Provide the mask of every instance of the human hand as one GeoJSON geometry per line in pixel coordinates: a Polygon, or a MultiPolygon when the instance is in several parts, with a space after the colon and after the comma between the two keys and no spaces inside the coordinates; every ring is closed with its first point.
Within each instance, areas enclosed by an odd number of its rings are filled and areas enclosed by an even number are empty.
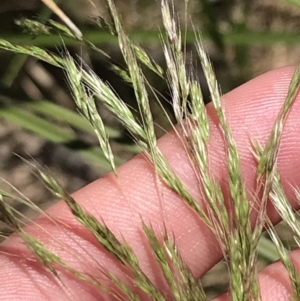
{"type": "MultiPolygon", "coordinates": [[[[88,211],[105,222],[118,238],[124,237],[134,250],[145,273],[161,290],[165,289],[160,273],[141,234],[140,216],[157,231],[163,230],[163,221],[172,232],[184,260],[196,277],[200,277],[216,263],[220,260],[222,255],[215,237],[211,232],[174,193],[165,187],[158,187],[153,169],[143,156],[139,155],[118,169],[118,180],[111,174],[92,183],[74,194],[74,198],[88,211]]],[[[223,97],[225,110],[241,156],[242,171],[249,191],[255,184],[256,163],[250,151],[251,147],[249,137],[256,139],[264,145],[287,93],[288,87],[294,68],[286,67],[264,74],[227,94],[223,97]]],[[[76,300],[112,300],[108,296],[92,286],[79,281],[69,273],[61,272],[60,276],[64,287],[59,285],[53,275],[37,262],[17,236],[12,236],[1,244],[0,271],[0,300],[70,300],[71,295],[76,300]]],[[[103,278],[99,268],[99,264],[106,270],[116,274],[126,281],[126,277],[118,264],[99,247],[91,234],[78,224],[65,205],[61,201],[46,212],[60,222],[60,226],[54,225],[46,216],[40,216],[34,223],[25,227],[28,232],[39,239],[52,250],[78,270],[103,278]]],[[[300,101],[299,96],[292,109],[283,132],[280,152],[278,158],[278,167],[282,176],[283,186],[295,209],[299,207],[293,195],[291,186],[300,186],[300,140],[298,136],[300,125],[299,111],[300,101]]],[[[201,204],[202,200],[197,189],[197,182],[184,149],[174,133],[169,133],[159,140],[159,146],[174,170],[201,204]]],[[[289,300],[290,286],[287,273],[279,261],[260,271],[259,278],[261,288],[262,300],[289,300]]],[[[209,148],[211,166],[215,176],[223,185],[226,191],[226,163],[223,140],[216,126],[217,119],[210,104],[207,109],[211,118],[211,138],[209,148]]],[[[270,207],[267,213],[274,224],[280,220],[274,208],[270,207]]],[[[295,264],[299,269],[300,253],[298,249],[291,254],[295,264]]]]}

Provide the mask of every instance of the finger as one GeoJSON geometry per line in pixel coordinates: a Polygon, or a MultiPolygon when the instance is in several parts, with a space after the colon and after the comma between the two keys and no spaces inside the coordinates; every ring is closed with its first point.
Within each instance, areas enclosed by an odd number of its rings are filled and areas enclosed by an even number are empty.
{"type": "MultiPolygon", "coordinates": [[[[219,260],[221,255],[218,245],[208,229],[183,203],[175,194],[165,187],[158,187],[156,178],[153,169],[144,157],[140,155],[118,169],[118,181],[111,174],[91,184],[73,195],[86,209],[97,217],[102,218],[108,226],[119,238],[124,237],[130,244],[137,255],[141,266],[150,278],[158,284],[160,280],[156,278],[157,272],[157,267],[150,258],[148,249],[144,248],[145,242],[140,232],[140,215],[146,221],[150,221],[157,230],[161,229],[164,221],[167,225],[168,229],[172,229],[179,248],[185,261],[196,276],[200,276],[219,260]]],[[[224,96],[224,103],[227,116],[241,156],[242,170],[249,191],[253,190],[255,186],[255,162],[250,151],[249,136],[265,144],[275,119],[283,103],[294,68],[290,67],[272,71],[253,80],[224,96]]],[[[47,211],[55,218],[63,221],[72,228],[67,229],[54,226],[44,218],[39,219],[39,224],[51,233],[52,237],[46,236],[36,226],[31,227],[30,232],[52,247],[63,258],[70,259],[70,250],[73,250],[72,263],[78,268],[84,270],[91,267],[91,257],[95,258],[107,268],[116,270],[114,263],[107,254],[97,247],[93,238],[79,226],[67,209],[61,202],[47,211]],[[53,246],[53,237],[63,242],[67,247],[62,250],[60,246],[53,246]],[[76,254],[83,250],[89,250],[89,256],[76,254]]],[[[299,127],[300,122],[297,115],[300,105],[300,101],[296,100],[283,133],[282,144],[278,160],[279,167],[287,194],[291,198],[291,191],[289,184],[295,185],[300,183],[300,173],[298,167],[300,162],[300,158],[297,154],[300,144],[295,129],[299,127]]],[[[168,133],[159,142],[159,146],[175,171],[199,202],[203,202],[190,162],[180,142],[174,133],[168,133]]],[[[211,118],[210,161],[215,177],[219,179],[226,191],[226,180],[228,176],[226,170],[226,160],[223,140],[217,126],[217,120],[210,105],[208,109],[211,118]]],[[[19,260],[4,257],[1,267],[0,282],[2,277],[7,278],[7,270],[11,275],[9,282],[15,285],[24,285],[24,271],[19,271],[19,260]]],[[[10,238],[3,245],[6,251],[12,249],[16,252],[27,254],[23,245],[18,243],[18,238],[10,238]]],[[[279,220],[277,215],[272,209],[270,215],[274,222],[279,220]]],[[[42,272],[35,267],[35,274],[42,272]]],[[[27,290],[30,285],[27,278],[27,290]]]]}
{"type": "MultiPolygon", "coordinates": [[[[267,300],[274,300],[287,301],[292,300],[292,297],[295,297],[292,285],[287,271],[282,262],[278,261],[266,267],[259,272],[259,277],[258,279],[260,288],[261,298],[262,301],[267,300]]],[[[290,253],[291,259],[296,269],[299,274],[300,268],[300,248],[290,253]]],[[[227,301],[231,300],[229,297],[228,293],[225,293],[220,296],[212,300],[215,301],[227,301]]]]}

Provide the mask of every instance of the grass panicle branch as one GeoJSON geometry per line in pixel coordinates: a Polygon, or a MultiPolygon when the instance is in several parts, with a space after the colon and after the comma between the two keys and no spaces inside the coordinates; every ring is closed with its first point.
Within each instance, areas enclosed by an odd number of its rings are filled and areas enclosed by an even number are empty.
{"type": "MultiPolygon", "coordinates": [[[[198,37],[196,43],[198,53],[209,89],[212,102],[219,120],[219,127],[223,135],[227,154],[230,200],[229,211],[229,217],[225,216],[226,208],[222,208],[217,215],[220,219],[221,224],[220,228],[224,229],[226,234],[221,233],[220,237],[228,263],[231,277],[231,300],[245,300],[252,299],[256,300],[258,297],[258,286],[256,278],[256,271],[255,267],[257,255],[257,248],[258,239],[255,239],[256,231],[252,232],[250,215],[251,213],[251,202],[248,198],[240,167],[240,161],[239,152],[231,133],[231,130],[227,121],[221,101],[220,89],[210,61],[205,51],[200,38],[198,37]]],[[[217,187],[216,191],[221,190],[217,187]]]]}
{"type": "MultiPolygon", "coordinates": [[[[47,188],[51,191],[59,198],[64,201],[71,211],[74,216],[86,229],[92,233],[99,243],[102,246],[117,260],[123,265],[128,268],[133,275],[137,286],[146,293],[151,295],[157,301],[164,301],[165,299],[141,269],[137,258],[134,253],[129,244],[125,242],[121,243],[105,224],[101,224],[93,215],[85,211],[58,183],[54,178],[42,171],[42,169],[35,169],[35,171],[40,177],[47,188]]],[[[117,277],[110,275],[117,285],[118,284],[117,277]]],[[[124,292],[125,286],[120,287],[124,292]]]]}
{"type": "Polygon", "coordinates": [[[0,40],[0,49],[20,54],[28,55],[33,56],[45,62],[57,67],[60,67],[63,59],[39,47],[35,46],[25,46],[13,44],[5,40],[1,39],[0,40]]]}

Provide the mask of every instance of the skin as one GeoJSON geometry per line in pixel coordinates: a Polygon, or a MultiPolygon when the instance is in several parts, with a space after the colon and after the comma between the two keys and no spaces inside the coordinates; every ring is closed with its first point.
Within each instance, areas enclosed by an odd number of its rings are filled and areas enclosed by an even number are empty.
{"type": "MultiPolygon", "coordinates": [[[[140,215],[146,223],[150,221],[157,234],[161,232],[164,221],[169,232],[174,234],[179,249],[185,261],[196,277],[200,277],[222,258],[221,253],[215,237],[208,229],[182,202],[178,197],[167,188],[158,183],[152,168],[145,158],[139,155],[118,169],[118,181],[110,174],[92,183],[74,194],[74,198],[86,209],[97,217],[101,217],[118,238],[124,237],[134,250],[144,271],[161,290],[167,290],[141,231],[140,215]]],[[[295,67],[286,67],[263,74],[225,95],[223,99],[226,114],[241,156],[241,167],[248,191],[253,192],[255,185],[255,161],[250,151],[249,137],[255,138],[264,145],[267,140],[275,118],[283,103],[295,67]]],[[[70,296],[77,300],[113,300],[109,296],[76,279],[69,274],[62,272],[60,276],[68,290],[59,285],[51,273],[45,271],[33,257],[17,236],[11,236],[1,245],[0,264],[0,300],[70,300],[70,296]]],[[[126,275],[113,259],[97,245],[94,238],[77,223],[63,203],[59,202],[46,212],[54,219],[62,224],[56,225],[47,218],[42,216],[26,227],[27,231],[38,238],[52,250],[76,268],[100,277],[99,265],[116,274],[126,281],[126,275]]],[[[278,165],[282,178],[284,188],[294,208],[299,208],[290,186],[300,186],[300,141],[299,137],[300,121],[300,95],[296,100],[284,128],[278,160],[278,165]]],[[[178,175],[186,184],[195,198],[202,204],[204,202],[198,189],[197,181],[185,152],[174,133],[168,133],[159,140],[159,146],[178,175]]],[[[280,262],[276,262],[259,272],[259,279],[263,300],[288,300],[291,287],[286,273],[280,262]]],[[[208,110],[211,121],[211,136],[209,145],[210,163],[215,176],[221,183],[226,195],[227,174],[223,140],[216,124],[216,117],[210,104],[208,110]]],[[[278,223],[279,217],[274,209],[269,205],[268,214],[273,223],[278,223]]],[[[291,254],[296,267],[300,268],[300,253],[298,249],[291,254]]],[[[227,300],[228,296],[225,294],[218,299],[227,300]]]]}

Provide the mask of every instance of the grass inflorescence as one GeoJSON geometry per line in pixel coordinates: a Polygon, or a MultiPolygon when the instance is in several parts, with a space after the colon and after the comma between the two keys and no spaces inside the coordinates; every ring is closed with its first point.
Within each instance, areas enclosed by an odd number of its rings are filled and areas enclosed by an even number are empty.
{"type": "MultiPolygon", "coordinates": [[[[232,301],[260,300],[257,272],[258,242],[265,226],[270,226],[269,233],[288,272],[293,285],[295,296],[300,298],[299,275],[285,248],[266,217],[266,205],[269,197],[277,209],[282,218],[293,231],[297,245],[300,240],[299,223],[282,187],[276,161],[280,144],[280,137],[300,84],[300,70],[298,66],[292,80],[286,100],[276,120],[268,141],[264,147],[253,141],[253,154],[257,160],[257,190],[250,194],[246,189],[241,170],[240,156],[222,105],[220,89],[210,61],[202,43],[200,34],[195,32],[196,48],[208,86],[212,104],[218,119],[218,125],[225,143],[227,162],[228,184],[230,196],[226,201],[220,184],[212,175],[209,164],[208,144],[210,135],[209,120],[199,82],[191,69],[187,68],[184,44],[184,34],[177,23],[174,10],[167,0],[160,0],[163,23],[163,51],[166,63],[166,71],[160,66],[138,45],[132,41],[124,31],[115,5],[112,0],[106,0],[112,22],[109,26],[110,32],[118,38],[119,46],[126,65],[123,70],[113,64],[112,69],[116,72],[133,87],[141,119],[137,118],[125,102],[118,96],[108,83],[104,82],[82,62],[78,63],[66,52],[60,57],[38,47],[19,45],[0,40],[0,49],[30,55],[64,70],[70,88],[79,111],[95,131],[101,148],[116,178],[118,174],[113,153],[103,120],[97,111],[96,102],[100,101],[116,116],[128,131],[153,167],[161,185],[166,185],[179,196],[182,200],[212,231],[217,238],[228,267],[230,278],[229,294],[232,301]],[[172,125],[188,155],[204,199],[204,209],[193,196],[172,168],[158,146],[151,109],[149,91],[153,92],[143,71],[142,64],[168,82],[171,93],[171,101],[177,125],[172,125]],[[257,213],[255,221],[249,219],[254,209],[257,213]]],[[[141,218],[143,233],[147,240],[170,292],[160,291],[143,270],[129,242],[119,239],[104,223],[88,212],[47,172],[42,167],[32,167],[34,171],[52,193],[66,204],[75,218],[124,269],[128,275],[127,283],[109,271],[101,270],[111,284],[103,283],[92,275],[77,270],[44,245],[41,241],[27,233],[23,228],[18,215],[6,201],[6,198],[22,199],[2,191],[0,201],[0,219],[18,234],[37,259],[60,281],[60,270],[65,269],[79,279],[88,282],[103,291],[110,294],[118,300],[143,300],[143,294],[148,296],[153,300],[161,301],[169,299],[176,300],[205,300],[206,296],[203,288],[183,260],[174,238],[167,228],[158,233],[141,218]]],[[[93,49],[105,53],[80,35],[74,35],[64,27],[53,22],[49,25],[62,32],[61,34],[81,41],[93,49]]],[[[295,190],[296,195],[300,200],[300,192],[295,190]]],[[[41,27],[51,32],[51,28],[41,27]]],[[[21,200],[27,204],[29,200],[21,200]]]]}

